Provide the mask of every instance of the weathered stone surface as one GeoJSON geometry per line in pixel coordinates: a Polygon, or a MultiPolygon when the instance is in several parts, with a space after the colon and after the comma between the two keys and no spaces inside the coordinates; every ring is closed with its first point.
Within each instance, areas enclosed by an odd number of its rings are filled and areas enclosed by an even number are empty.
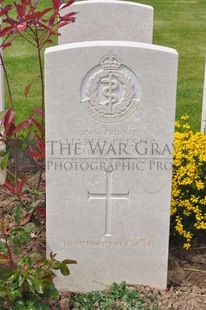
{"type": "Polygon", "coordinates": [[[57,287],[62,290],[85,291],[105,288],[113,282],[120,282],[124,280],[132,284],[143,284],[165,289],[167,280],[168,247],[170,208],[172,156],[172,148],[175,112],[177,69],[177,54],[175,50],[153,45],[140,43],[103,41],[68,44],[47,49],[46,54],[46,127],[47,149],[47,252],[57,252],[59,259],[71,258],[78,260],[78,265],[71,266],[71,276],[67,277],[60,276],[57,280],[57,287]]]}
{"type": "Polygon", "coordinates": [[[59,44],[62,44],[85,41],[106,40],[113,40],[132,41],[148,43],[152,43],[153,29],[153,8],[149,6],[127,1],[105,0],[92,0],[88,1],[80,1],[76,2],[71,6],[62,11],[62,15],[70,11],[79,12],[75,23],[69,25],[59,29],[61,35],[59,38],[59,44]]]}

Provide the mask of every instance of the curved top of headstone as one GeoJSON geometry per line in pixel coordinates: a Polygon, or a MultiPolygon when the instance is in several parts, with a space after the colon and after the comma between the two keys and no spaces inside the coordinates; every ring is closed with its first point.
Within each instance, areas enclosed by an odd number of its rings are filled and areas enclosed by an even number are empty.
{"type": "Polygon", "coordinates": [[[74,23],[59,29],[61,35],[59,38],[59,44],[63,44],[76,42],[87,41],[106,40],[129,41],[148,43],[152,43],[153,29],[153,7],[141,4],[126,1],[110,0],[92,0],[88,1],[80,1],[76,2],[69,7],[62,10],[62,15],[72,11],[78,12],[75,23],[74,23]]]}

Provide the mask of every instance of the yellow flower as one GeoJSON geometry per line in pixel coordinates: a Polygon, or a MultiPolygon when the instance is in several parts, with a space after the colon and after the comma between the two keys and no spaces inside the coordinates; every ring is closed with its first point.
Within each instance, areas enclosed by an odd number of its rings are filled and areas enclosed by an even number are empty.
{"type": "Polygon", "coordinates": [[[174,149],[172,189],[171,210],[171,234],[173,235],[180,236],[183,241],[183,248],[188,249],[191,245],[192,239],[197,236],[198,230],[206,230],[206,194],[205,196],[206,188],[206,135],[200,132],[193,133],[190,129],[190,125],[186,121],[190,118],[186,115],[181,117],[182,122],[176,122],[175,125],[177,130],[174,136],[174,149]]]}
{"type": "Polygon", "coordinates": [[[189,116],[187,115],[183,115],[182,117],[181,115],[181,120],[188,120],[189,118],[189,116]]]}

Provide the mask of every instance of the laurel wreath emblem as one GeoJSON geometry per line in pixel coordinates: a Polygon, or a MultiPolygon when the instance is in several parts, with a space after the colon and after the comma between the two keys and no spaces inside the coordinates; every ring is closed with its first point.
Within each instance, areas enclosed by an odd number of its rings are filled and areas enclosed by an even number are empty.
{"type": "MultiPolygon", "coordinates": [[[[119,114],[123,112],[132,104],[134,100],[133,98],[135,94],[135,88],[134,83],[133,83],[131,78],[125,73],[121,71],[116,71],[111,74],[123,85],[123,98],[118,102],[113,105],[113,114],[119,114]]],[[[100,103],[98,97],[98,85],[101,81],[101,79],[107,77],[110,72],[109,70],[100,70],[100,71],[94,74],[87,85],[85,90],[86,94],[88,97],[87,99],[92,107],[99,113],[102,114],[106,114],[108,115],[107,111],[107,107],[103,104],[100,103]]]]}

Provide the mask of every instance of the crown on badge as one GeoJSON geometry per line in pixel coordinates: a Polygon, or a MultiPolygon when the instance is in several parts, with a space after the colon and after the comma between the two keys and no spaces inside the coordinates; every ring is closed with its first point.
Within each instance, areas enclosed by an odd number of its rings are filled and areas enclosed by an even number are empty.
{"type": "Polygon", "coordinates": [[[121,65],[121,60],[118,56],[114,55],[112,49],[111,51],[110,49],[109,54],[105,55],[100,61],[100,64],[104,70],[107,70],[114,71],[118,70],[121,65]]]}

